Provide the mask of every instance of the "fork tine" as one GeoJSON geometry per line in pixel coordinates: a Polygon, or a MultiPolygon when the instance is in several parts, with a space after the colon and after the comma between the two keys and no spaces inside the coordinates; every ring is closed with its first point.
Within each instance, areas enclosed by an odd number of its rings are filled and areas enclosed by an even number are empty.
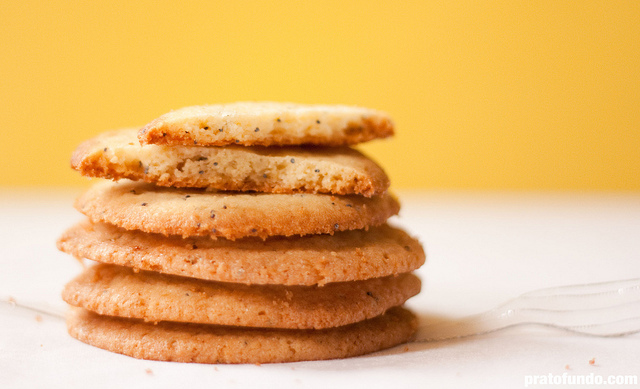
{"type": "Polygon", "coordinates": [[[612,322],[629,319],[637,316],[640,312],[640,300],[619,304],[612,304],[607,307],[584,309],[561,310],[522,308],[513,313],[520,315],[520,320],[524,321],[551,324],[564,327],[592,326],[599,325],[605,325],[612,322]]]}
{"type": "Polygon", "coordinates": [[[570,331],[586,334],[597,336],[612,337],[623,336],[633,334],[640,332],[640,316],[635,316],[633,317],[597,324],[572,326],[564,328],[570,331]]]}
{"type": "Polygon", "coordinates": [[[523,294],[500,307],[523,308],[539,309],[562,310],[599,309],[621,304],[630,303],[640,300],[640,279],[627,280],[593,284],[568,286],[543,289],[523,294]]]}
{"type": "Polygon", "coordinates": [[[565,286],[545,288],[532,291],[523,294],[520,296],[537,297],[541,297],[553,295],[568,295],[566,296],[589,294],[615,294],[621,289],[625,289],[627,290],[640,288],[640,278],[633,278],[635,279],[620,280],[596,283],[571,285],[565,286]]]}

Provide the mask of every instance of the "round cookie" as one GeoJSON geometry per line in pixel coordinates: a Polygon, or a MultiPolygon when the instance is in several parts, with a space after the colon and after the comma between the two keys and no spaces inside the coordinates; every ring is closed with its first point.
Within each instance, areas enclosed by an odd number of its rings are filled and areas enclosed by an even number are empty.
{"type": "Polygon", "coordinates": [[[94,222],[106,222],[128,229],[168,235],[224,237],[231,240],[249,236],[264,238],[275,235],[282,236],[333,233],[337,231],[360,229],[382,224],[391,216],[397,214],[399,207],[397,200],[389,193],[370,198],[359,196],[333,196],[325,194],[284,194],[207,192],[195,189],[164,188],[141,182],[120,181],[116,183],[106,182],[94,185],[75,201],[76,208],[94,222]]]}
{"type": "Polygon", "coordinates": [[[199,363],[277,363],[352,357],[392,347],[410,340],[417,328],[417,319],[410,311],[397,307],[375,318],[346,326],[321,330],[262,329],[167,322],[155,324],[137,320],[103,316],[78,308],[72,309],[67,318],[67,327],[70,335],[83,342],[103,349],[141,359],[199,363]]]}
{"type": "Polygon", "coordinates": [[[65,286],[62,296],[67,303],[104,315],[143,319],[148,322],[167,321],[269,328],[318,329],[337,327],[376,317],[392,307],[401,305],[409,298],[419,293],[421,282],[416,276],[409,274],[351,282],[333,283],[323,286],[249,285],[208,281],[143,271],[135,273],[133,269],[115,265],[99,264],[88,268],[65,286]]]}
{"type": "Polygon", "coordinates": [[[67,230],[58,240],[57,245],[59,249],[76,257],[141,269],[208,280],[252,284],[310,285],[368,279],[410,272],[420,267],[425,261],[425,254],[420,243],[400,229],[384,225],[368,229],[338,232],[333,235],[314,235],[287,238],[273,237],[263,241],[257,238],[249,238],[232,241],[224,239],[213,240],[207,237],[182,238],[127,230],[103,223],[92,224],[85,220],[67,230]]]}
{"type": "Polygon", "coordinates": [[[359,194],[369,197],[384,193],[389,185],[389,179],[377,164],[356,150],[346,147],[331,148],[325,147],[247,147],[239,146],[217,147],[139,145],[136,136],[137,130],[125,129],[102,134],[81,144],[73,153],[71,166],[85,176],[118,179],[140,180],[164,186],[206,188],[220,190],[253,191],[276,193],[290,193],[303,192],[310,193],[359,194]]]}
{"type": "Polygon", "coordinates": [[[298,145],[307,144],[331,146],[348,145],[393,135],[394,127],[390,118],[385,112],[359,107],[336,105],[309,105],[290,103],[266,102],[239,102],[230,104],[195,106],[178,109],[163,115],[143,127],[139,133],[140,144],[220,146],[234,144],[247,146],[298,145]]]}

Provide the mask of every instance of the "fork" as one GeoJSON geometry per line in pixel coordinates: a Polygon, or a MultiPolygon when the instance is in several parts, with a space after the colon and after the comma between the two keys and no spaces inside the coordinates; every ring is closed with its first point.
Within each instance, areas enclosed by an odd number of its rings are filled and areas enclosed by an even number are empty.
{"type": "Polygon", "coordinates": [[[534,324],[557,328],[577,333],[602,337],[622,336],[640,332],[640,278],[608,282],[548,288],[525,293],[489,311],[457,320],[424,325],[419,328],[416,341],[423,342],[444,340],[484,334],[519,325],[534,324]]]}

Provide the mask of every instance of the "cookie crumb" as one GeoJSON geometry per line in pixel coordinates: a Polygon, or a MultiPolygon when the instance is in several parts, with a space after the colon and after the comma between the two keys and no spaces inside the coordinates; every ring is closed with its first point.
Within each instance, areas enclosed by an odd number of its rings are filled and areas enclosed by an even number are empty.
{"type": "Polygon", "coordinates": [[[565,365],[565,369],[567,370],[571,370],[570,365],[566,364],[568,365],[565,365]]]}
{"type": "Polygon", "coordinates": [[[153,375],[153,371],[149,368],[148,368],[146,369],[145,370],[146,374],[151,375],[153,375]]]}
{"type": "Polygon", "coordinates": [[[593,366],[594,364],[595,366],[595,357],[593,358],[590,360],[589,359],[589,364],[593,366]]]}
{"type": "Polygon", "coordinates": [[[9,296],[7,300],[10,306],[13,308],[16,306],[16,301],[14,297],[10,296],[9,296]]]}
{"type": "Polygon", "coordinates": [[[35,317],[36,322],[42,322],[43,320],[42,316],[38,314],[36,314],[35,317]]]}

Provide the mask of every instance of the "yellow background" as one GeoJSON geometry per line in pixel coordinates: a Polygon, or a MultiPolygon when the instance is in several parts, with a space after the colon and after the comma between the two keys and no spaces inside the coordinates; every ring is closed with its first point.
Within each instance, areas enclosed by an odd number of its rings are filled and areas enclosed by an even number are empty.
{"type": "Polygon", "coordinates": [[[395,119],[398,135],[392,140],[373,142],[362,147],[386,168],[396,188],[591,190],[640,190],[640,1],[516,1],[494,2],[472,1],[340,1],[179,1],[107,1],[103,2],[3,1],[0,26],[0,186],[77,185],[86,182],[68,168],[69,155],[80,141],[108,129],[143,124],[171,109],[189,105],[244,100],[270,100],[363,105],[388,111],[395,119]]]}

